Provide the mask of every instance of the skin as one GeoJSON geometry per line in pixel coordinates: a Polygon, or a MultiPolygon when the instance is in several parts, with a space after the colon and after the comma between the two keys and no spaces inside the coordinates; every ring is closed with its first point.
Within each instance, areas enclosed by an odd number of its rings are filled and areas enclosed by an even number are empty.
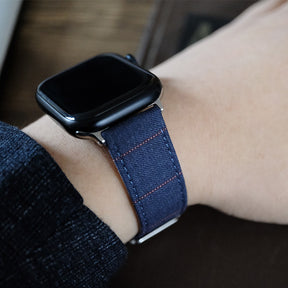
{"type": "MultiPolygon", "coordinates": [[[[178,156],[186,182],[189,206],[199,203],[211,206],[227,213],[250,220],[287,224],[288,220],[288,91],[288,37],[287,33],[288,19],[288,1],[278,0],[266,0],[254,5],[237,18],[234,22],[202,41],[190,47],[152,70],[162,81],[165,91],[162,101],[164,108],[163,115],[178,156]]],[[[71,137],[48,117],[44,116],[23,130],[37,141],[49,152],[84,199],[84,203],[114,231],[125,244],[137,234],[138,228],[137,219],[121,180],[106,150],[89,141],[81,140],[71,137]]]]}

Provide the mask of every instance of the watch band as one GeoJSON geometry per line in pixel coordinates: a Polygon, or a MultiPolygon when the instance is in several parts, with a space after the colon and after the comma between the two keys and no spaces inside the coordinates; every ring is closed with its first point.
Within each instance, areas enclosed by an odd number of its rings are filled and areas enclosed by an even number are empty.
{"type": "Polygon", "coordinates": [[[155,229],[162,230],[171,224],[177,221],[171,220],[179,217],[184,211],[187,205],[187,194],[184,180],[180,165],[166,127],[161,110],[156,103],[154,106],[146,110],[120,122],[108,129],[103,131],[102,134],[113,160],[116,165],[130,196],[133,205],[137,213],[140,226],[140,230],[133,241],[140,243],[156,234],[155,229]]]}

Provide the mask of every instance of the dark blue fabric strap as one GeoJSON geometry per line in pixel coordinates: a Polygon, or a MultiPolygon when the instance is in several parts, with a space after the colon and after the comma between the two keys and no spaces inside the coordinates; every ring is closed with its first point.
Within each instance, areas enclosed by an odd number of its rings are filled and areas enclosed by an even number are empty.
{"type": "Polygon", "coordinates": [[[111,155],[127,188],[129,195],[137,213],[140,225],[140,230],[135,239],[139,239],[173,218],[178,217],[184,212],[187,204],[187,195],[183,175],[178,160],[159,107],[155,104],[153,107],[127,119],[116,125],[102,132],[102,135],[105,140],[111,155]]]}

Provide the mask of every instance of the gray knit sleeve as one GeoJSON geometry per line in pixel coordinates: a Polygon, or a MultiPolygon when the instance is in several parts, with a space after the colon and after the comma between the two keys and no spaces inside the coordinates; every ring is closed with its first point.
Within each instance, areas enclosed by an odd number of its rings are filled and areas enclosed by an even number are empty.
{"type": "Polygon", "coordinates": [[[0,123],[0,241],[0,287],[104,287],[112,276],[124,262],[127,255],[127,250],[117,236],[84,205],[80,194],[76,191],[60,169],[47,152],[33,140],[19,130],[4,123],[0,123]]]}

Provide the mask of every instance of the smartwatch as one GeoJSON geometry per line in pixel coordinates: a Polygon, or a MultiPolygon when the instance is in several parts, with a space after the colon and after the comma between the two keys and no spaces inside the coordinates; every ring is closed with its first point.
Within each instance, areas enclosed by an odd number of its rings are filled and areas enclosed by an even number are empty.
{"type": "Polygon", "coordinates": [[[36,97],[37,101],[43,110],[60,124],[70,134],[79,138],[95,140],[98,144],[107,147],[125,185],[138,219],[139,231],[131,243],[141,243],[176,222],[187,206],[187,196],[184,179],[178,159],[162,116],[162,106],[160,102],[162,87],[160,80],[152,73],[140,67],[133,56],[129,54],[124,57],[114,53],[105,53],[90,59],[45,80],[37,88],[36,97]]]}

